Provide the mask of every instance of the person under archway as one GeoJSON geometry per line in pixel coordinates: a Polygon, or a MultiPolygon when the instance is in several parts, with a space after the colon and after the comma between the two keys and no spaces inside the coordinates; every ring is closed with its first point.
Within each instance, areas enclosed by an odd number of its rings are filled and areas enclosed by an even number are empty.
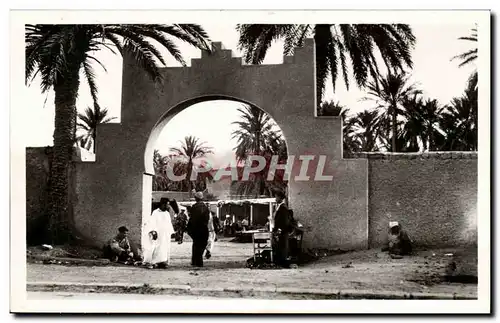
{"type": "Polygon", "coordinates": [[[146,231],[148,235],[144,248],[144,259],[143,263],[149,268],[165,268],[168,266],[170,259],[171,237],[174,232],[173,226],[172,225],[169,204],[169,199],[165,198],[161,198],[159,208],[155,209],[149,218],[146,222],[146,231]]]}
{"type": "Polygon", "coordinates": [[[208,242],[209,234],[208,224],[210,215],[209,209],[203,201],[203,192],[196,192],[194,196],[196,203],[192,205],[189,214],[190,215],[187,227],[187,233],[193,239],[191,265],[195,267],[203,267],[203,254],[206,248],[208,242]]]}
{"type": "Polygon", "coordinates": [[[280,191],[275,192],[277,206],[274,217],[273,238],[273,248],[275,252],[276,257],[275,264],[280,267],[289,268],[289,235],[292,231],[290,217],[290,213],[288,208],[285,203],[286,196],[284,192],[280,191]]]}
{"type": "Polygon", "coordinates": [[[206,259],[210,259],[212,254],[213,249],[216,241],[217,241],[217,234],[220,230],[220,222],[215,212],[214,211],[210,211],[210,215],[208,224],[209,234],[208,242],[206,248],[205,257],[206,259]]]}
{"type": "Polygon", "coordinates": [[[180,210],[179,206],[176,200],[174,199],[170,200],[169,198],[168,200],[168,204],[167,208],[170,215],[171,223],[174,228],[174,232],[171,237],[173,239],[175,239],[177,234],[176,231],[176,226],[177,218],[179,214],[180,210]]]}
{"type": "Polygon", "coordinates": [[[188,217],[186,213],[186,209],[182,208],[179,214],[176,218],[175,228],[176,232],[176,240],[179,244],[183,244],[184,234],[185,233],[188,221],[188,217]]]}

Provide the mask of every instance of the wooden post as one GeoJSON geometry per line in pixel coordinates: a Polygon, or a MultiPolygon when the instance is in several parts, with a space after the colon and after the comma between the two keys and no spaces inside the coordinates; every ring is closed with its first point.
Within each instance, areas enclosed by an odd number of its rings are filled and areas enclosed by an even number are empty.
{"type": "Polygon", "coordinates": [[[252,226],[253,224],[253,204],[250,204],[250,221],[249,226],[252,226]]]}
{"type": "Polygon", "coordinates": [[[272,231],[273,227],[273,204],[271,201],[269,204],[269,230],[272,231]]]}

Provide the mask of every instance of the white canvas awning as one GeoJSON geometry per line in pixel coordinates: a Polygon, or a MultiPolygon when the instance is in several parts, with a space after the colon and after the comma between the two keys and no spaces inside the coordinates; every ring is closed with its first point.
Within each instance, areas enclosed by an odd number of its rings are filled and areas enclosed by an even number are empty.
{"type": "MultiPolygon", "coordinates": [[[[209,204],[210,205],[220,205],[218,204],[227,205],[234,205],[255,204],[260,204],[267,205],[270,203],[275,203],[275,198],[262,198],[258,199],[254,199],[234,200],[228,200],[210,201],[204,202],[209,204]]],[[[177,202],[181,205],[186,206],[190,206],[196,203],[195,201],[187,201],[185,202],[177,202]]]]}

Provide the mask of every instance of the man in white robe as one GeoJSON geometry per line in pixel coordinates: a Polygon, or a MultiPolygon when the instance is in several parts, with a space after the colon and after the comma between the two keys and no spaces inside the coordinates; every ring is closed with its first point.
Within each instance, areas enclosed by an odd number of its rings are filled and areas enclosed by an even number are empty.
{"type": "Polygon", "coordinates": [[[152,212],[150,218],[145,221],[145,227],[143,232],[146,236],[144,238],[144,263],[150,268],[165,268],[168,266],[170,258],[171,236],[174,232],[171,220],[171,207],[168,205],[169,201],[166,197],[160,200],[160,207],[152,212]]]}
{"type": "Polygon", "coordinates": [[[208,242],[206,248],[205,259],[210,259],[211,258],[211,254],[215,243],[216,238],[217,230],[214,219],[216,215],[215,216],[215,212],[211,211],[210,210],[210,214],[208,224],[208,232],[209,230],[208,242]]]}

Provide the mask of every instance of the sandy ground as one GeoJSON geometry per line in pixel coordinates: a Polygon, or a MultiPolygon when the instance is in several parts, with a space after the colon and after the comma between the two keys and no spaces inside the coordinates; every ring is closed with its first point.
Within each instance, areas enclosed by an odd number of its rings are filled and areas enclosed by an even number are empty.
{"type": "Polygon", "coordinates": [[[245,243],[232,243],[225,239],[217,242],[211,259],[206,261],[204,268],[193,270],[190,265],[191,241],[180,244],[172,243],[172,256],[170,268],[161,270],[152,270],[129,266],[98,266],[94,267],[78,266],[48,265],[29,263],[27,269],[27,282],[71,282],[126,283],[180,285],[188,285],[195,287],[225,288],[243,286],[250,287],[281,287],[311,289],[321,289],[326,288],[348,290],[353,290],[443,293],[453,293],[477,296],[477,284],[444,283],[440,279],[449,260],[445,254],[456,250],[448,249],[441,249],[420,251],[414,256],[394,260],[379,250],[368,250],[327,257],[313,263],[294,269],[247,269],[244,262],[253,254],[252,245],[245,243]]]}

